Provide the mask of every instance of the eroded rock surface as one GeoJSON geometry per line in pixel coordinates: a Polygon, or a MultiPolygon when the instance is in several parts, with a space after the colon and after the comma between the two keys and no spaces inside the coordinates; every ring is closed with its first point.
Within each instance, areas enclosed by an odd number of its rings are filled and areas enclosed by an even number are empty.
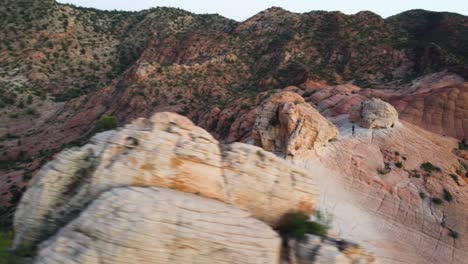
{"type": "Polygon", "coordinates": [[[434,263],[465,263],[468,256],[465,249],[468,245],[467,232],[468,208],[466,204],[468,193],[466,182],[465,169],[457,156],[452,151],[459,144],[455,139],[437,135],[403,121],[398,122],[393,129],[380,129],[376,130],[357,127],[355,135],[351,133],[351,124],[347,116],[343,116],[334,121],[340,129],[340,140],[331,143],[324,151],[305,160],[297,160],[297,163],[312,171],[320,191],[318,209],[332,214],[334,218],[332,232],[345,239],[355,241],[374,254],[378,263],[413,263],[417,264],[434,263]],[[420,167],[425,162],[429,162],[441,170],[429,173],[420,167]],[[435,203],[433,199],[440,199],[441,204],[435,203]]]}
{"type": "Polygon", "coordinates": [[[372,98],[364,101],[353,106],[350,115],[350,119],[352,122],[359,123],[360,127],[373,129],[374,128],[388,128],[393,127],[398,120],[398,113],[394,107],[388,103],[376,98],[372,98]]]}
{"type": "Polygon", "coordinates": [[[268,151],[275,152],[279,152],[285,155],[293,156],[303,152],[324,146],[331,140],[337,138],[338,134],[337,128],[316,110],[304,101],[302,97],[295,93],[286,91],[275,94],[265,102],[261,106],[256,119],[252,137],[256,145],[260,146],[268,151]]]}
{"type": "Polygon", "coordinates": [[[330,238],[323,238],[313,235],[306,235],[304,239],[298,240],[294,239],[288,240],[288,252],[286,261],[291,264],[344,264],[348,263],[350,264],[354,263],[367,264],[376,263],[373,255],[366,251],[357,244],[343,240],[341,240],[330,238]]]}
{"type": "Polygon", "coordinates": [[[219,200],[250,212],[254,217],[273,225],[285,213],[290,210],[298,210],[308,213],[312,212],[318,192],[308,174],[301,170],[290,166],[286,161],[257,147],[238,143],[230,145],[221,145],[209,133],[195,125],[185,117],[169,113],[158,113],[150,119],[139,119],[119,130],[97,135],[88,145],[65,151],[41,170],[24,195],[15,215],[15,246],[25,243],[40,241],[55,233],[59,228],[75,217],[84,207],[95,199],[102,193],[113,188],[130,186],[147,187],[163,187],[196,194],[208,198],[219,200]]]}
{"type": "Polygon", "coordinates": [[[44,264],[80,263],[93,264],[136,263],[160,264],[173,263],[233,263],[270,264],[279,263],[281,242],[277,234],[266,224],[253,218],[246,212],[220,202],[194,195],[161,188],[118,188],[105,193],[90,205],[79,217],[64,228],[54,237],[42,244],[35,264],[44,264]]]}

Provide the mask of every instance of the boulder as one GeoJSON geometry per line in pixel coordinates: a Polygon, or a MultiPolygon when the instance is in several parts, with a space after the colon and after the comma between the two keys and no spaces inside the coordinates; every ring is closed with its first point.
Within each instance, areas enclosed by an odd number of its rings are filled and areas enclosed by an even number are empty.
{"type": "Polygon", "coordinates": [[[309,234],[302,239],[299,240],[295,239],[289,239],[287,242],[289,251],[287,255],[288,259],[284,260],[291,264],[350,264],[354,263],[369,264],[376,263],[375,258],[371,253],[367,252],[357,244],[343,240],[339,240],[328,237],[324,238],[309,234]]]}
{"type": "Polygon", "coordinates": [[[309,174],[292,166],[286,161],[257,147],[238,143],[230,145],[221,145],[206,131],[196,126],[187,118],[171,113],[157,113],[150,119],[139,119],[119,130],[97,135],[85,146],[64,151],[40,170],[24,195],[17,209],[14,221],[15,233],[14,248],[24,243],[34,244],[47,238],[73,219],[90,203],[102,193],[118,187],[161,187],[195,194],[227,203],[250,212],[254,217],[274,226],[282,215],[291,210],[299,210],[310,214],[315,206],[318,191],[309,174]]]}
{"type": "Polygon", "coordinates": [[[362,127],[371,129],[378,128],[388,128],[393,127],[398,120],[398,113],[396,109],[390,104],[385,102],[380,99],[375,98],[371,98],[361,102],[353,106],[350,115],[350,121],[357,123],[362,127]]]}
{"type": "Polygon", "coordinates": [[[307,151],[319,148],[327,144],[331,140],[336,139],[338,135],[338,129],[311,106],[305,102],[301,96],[292,92],[280,92],[272,96],[265,102],[261,106],[257,114],[252,136],[256,145],[260,146],[268,151],[280,153],[289,156],[294,156],[307,151]]]}
{"type": "Polygon", "coordinates": [[[62,229],[58,234],[42,244],[35,262],[37,264],[55,264],[70,263],[93,264],[130,263],[162,264],[169,263],[257,263],[270,264],[279,263],[281,244],[280,238],[268,225],[251,217],[248,213],[221,202],[194,195],[161,188],[127,188],[114,189],[103,194],[96,200],[75,220],[62,229]]]}

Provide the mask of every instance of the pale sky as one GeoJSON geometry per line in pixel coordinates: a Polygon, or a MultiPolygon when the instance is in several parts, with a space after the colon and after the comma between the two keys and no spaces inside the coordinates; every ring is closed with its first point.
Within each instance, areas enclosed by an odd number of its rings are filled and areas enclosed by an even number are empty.
{"type": "Polygon", "coordinates": [[[339,11],[348,14],[353,14],[363,10],[368,10],[376,13],[384,17],[387,17],[411,9],[423,9],[435,11],[448,11],[468,15],[468,0],[249,0],[232,0],[228,1],[212,0],[103,0],[58,0],[58,2],[65,3],[71,3],[80,6],[111,10],[115,9],[120,10],[130,10],[134,11],[146,9],[152,7],[163,6],[178,7],[192,12],[201,14],[210,13],[217,13],[223,16],[239,21],[243,21],[257,13],[272,6],[279,6],[291,11],[300,13],[307,12],[314,10],[339,11]]]}

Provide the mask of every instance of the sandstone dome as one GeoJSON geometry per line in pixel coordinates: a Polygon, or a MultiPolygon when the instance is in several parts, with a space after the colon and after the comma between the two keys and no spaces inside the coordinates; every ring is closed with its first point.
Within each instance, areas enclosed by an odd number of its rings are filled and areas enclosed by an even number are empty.
{"type": "Polygon", "coordinates": [[[353,106],[350,115],[350,121],[357,123],[362,127],[371,129],[378,128],[388,128],[393,127],[398,120],[398,113],[396,109],[390,104],[379,99],[375,98],[371,98],[361,102],[353,106]]]}

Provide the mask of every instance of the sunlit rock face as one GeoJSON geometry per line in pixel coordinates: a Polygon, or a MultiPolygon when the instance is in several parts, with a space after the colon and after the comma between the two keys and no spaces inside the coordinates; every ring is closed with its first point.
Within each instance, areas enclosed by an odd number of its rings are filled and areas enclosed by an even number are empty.
{"type": "Polygon", "coordinates": [[[252,137],[256,145],[260,146],[268,151],[280,153],[290,156],[294,156],[304,152],[325,146],[331,140],[337,138],[338,134],[337,128],[310,105],[304,101],[302,97],[295,93],[286,91],[275,94],[263,103],[258,110],[252,137]]]}
{"type": "Polygon", "coordinates": [[[266,224],[252,217],[246,212],[221,202],[195,195],[162,188],[144,188],[128,187],[114,189],[103,194],[93,202],[80,216],[65,227],[54,237],[42,244],[35,262],[37,264],[51,264],[74,263],[90,264],[133,263],[163,264],[168,263],[225,263],[270,264],[279,263],[281,244],[279,236],[266,224]]]}
{"type": "Polygon", "coordinates": [[[350,113],[350,120],[358,124],[362,127],[371,129],[378,128],[388,128],[393,127],[398,120],[398,113],[396,109],[390,104],[385,102],[380,99],[373,98],[364,101],[353,106],[353,107],[350,113]]]}
{"type": "Polygon", "coordinates": [[[24,243],[35,243],[43,240],[53,234],[62,226],[78,216],[82,210],[102,193],[113,188],[130,186],[141,187],[161,187],[199,195],[203,197],[221,201],[247,211],[255,218],[274,226],[282,215],[291,210],[296,210],[311,213],[314,208],[318,192],[309,174],[289,164],[284,160],[255,146],[236,143],[229,145],[222,145],[207,132],[196,126],[187,118],[171,113],[159,113],[148,119],[139,119],[121,129],[97,135],[85,146],[64,151],[44,167],[33,180],[19,205],[15,215],[15,248],[24,243]]]}

